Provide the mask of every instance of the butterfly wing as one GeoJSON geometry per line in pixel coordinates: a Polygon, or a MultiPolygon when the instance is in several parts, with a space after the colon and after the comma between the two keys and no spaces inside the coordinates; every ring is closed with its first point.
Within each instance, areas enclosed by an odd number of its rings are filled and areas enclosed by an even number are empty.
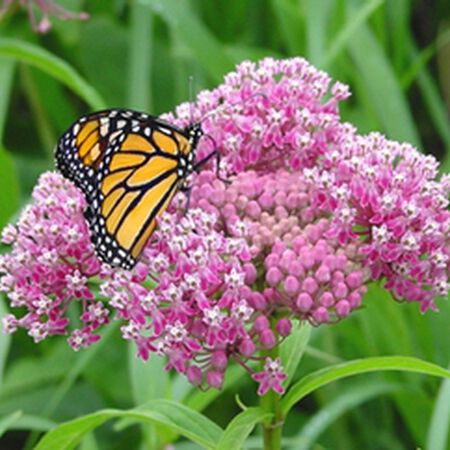
{"type": "Polygon", "coordinates": [[[90,227],[92,240],[99,256],[108,264],[129,269],[134,265],[156,225],[156,220],[168,206],[185,175],[186,157],[193,149],[185,132],[154,117],[127,110],[111,110],[83,117],[61,138],[56,154],[57,165],[60,171],[77,185],[85,194],[88,204],[85,215],[90,227]]]}

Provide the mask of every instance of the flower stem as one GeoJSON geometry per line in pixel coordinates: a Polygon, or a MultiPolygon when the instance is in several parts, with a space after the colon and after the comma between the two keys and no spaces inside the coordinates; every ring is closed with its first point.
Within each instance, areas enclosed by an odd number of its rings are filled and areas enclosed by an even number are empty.
{"type": "Polygon", "coordinates": [[[263,424],[263,430],[264,450],[281,450],[281,441],[283,420],[281,415],[280,402],[280,396],[272,391],[270,391],[261,398],[261,406],[267,411],[272,413],[273,415],[271,419],[263,424]]]}
{"type": "MultiPolygon", "coordinates": [[[[269,390],[261,399],[260,403],[262,408],[266,411],[272,414],[272,417],[267,421],[262,424],[263,428],[263,432],[264,450],[281,450],[281,443],[282,429],[284,421],[280,406],[280,402],[281,396],[272,390],[269,390]]],[[[279,349],[277,345],[276,347],[266,353],[266,356],[271,357],[274,361],[279,355],[279,349]]]]}

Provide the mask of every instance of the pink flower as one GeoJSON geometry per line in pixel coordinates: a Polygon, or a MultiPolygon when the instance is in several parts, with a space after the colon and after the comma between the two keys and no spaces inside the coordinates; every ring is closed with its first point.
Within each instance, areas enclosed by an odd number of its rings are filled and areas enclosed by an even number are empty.
{"type": "Polygon", "coordinates": [[[283,373],[283,369],[279,357],[274,360],[270,358],[266,358],[266,360],[263,371],[253,374],[252,378],[260,384],[258,391],[258,395],[262,396],[270,390],[270,389],[281,395],[284,393],[284,389],[281,383],[286,379],[287,375],[283,373]]]}
{"type": "Polygon", "coordinates": [[[49,0],[3,0],[3,3],[0,8],[0,16],[6,13],[11,8],[14,3],[18,3],[22,6],[27,8],[29,19],[34,31],[41,33],[45,33],[49,31],[51,27],[51,24],[49,16],[54,16],[61,20],[65,20],[78,19],[85,20],[89,18],[88,14],[84,12],[77,13],[68,11],[53,1],[49,0]],[[36,16],[35,9],[39,10],[41,14],[39,20],[36,16]]]}
{"type": "Polygon", "coordinates": [[[434,300],[449,293],[450,251],[449,176],[437,178],[437,162],[406,144],[390,141],[376,132],[363,137],[349,124],[340,122],[338,103],[349,96],[348,88],[338,82],[331,86],[329,77],[301,58],[277,61],[267,58],[258,63],[244,62],[215,90],[202,92],[191,109],[187,103],[177,107],[177,118],[167,117],[181,126],[198,119],[212,139],[201,139],[197,157],[201,159],[217,144],[230,184],[219,181],[213,163],[193,178],[190,211],[183,213],[183,194],[179,194],[161,219],[138,264],[130,271],[101,266],[93,251],[83,213],[85,202],[82,194],[58,174],[44,173],[33,193],[33,203],[25,209],[17,225],[5,228],[1,240],[11,246],[11,252],[0,257],[0,290],[6,293],[13,308],[20,307],[26,312],[20,317],[10,314],[3,319],[5,331],[11,333],[23,327],[37,343],[53,334],[66,334],[75,351],[99,340],[98,331],[113,319],[122,321],[122,338],[135,342],[138,356],[146,361],[153,352],[167,358],[166,368],[184,374],[196,386],[221,388],[230,361],[241,364],[260,385],[258,393],[262,395],[270,389],[281,394],[285,375],[278,359],[268,359],[263,371],[255,374],[250,363],[277,346],[291,333],[293,321],[307,321],[315,326],[337,322],[360,308],[368,281],[381,279],[396,299],[418,302],[422,311],[435,307],[434,300]],[[66,313],[70,305],[78,309],[82,327],[74,329],[66,313]]]}

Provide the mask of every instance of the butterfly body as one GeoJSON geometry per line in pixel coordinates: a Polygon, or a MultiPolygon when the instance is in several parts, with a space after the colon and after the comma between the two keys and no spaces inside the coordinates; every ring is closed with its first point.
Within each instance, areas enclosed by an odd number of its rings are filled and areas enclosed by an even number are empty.
{"type": "Polygon", "coordinates": [[[197,145],[203,133],[200,124],[193,124],[182,130],[156,117],[130,110],[114,109],[84,116],[74,123],[59,140],[55,157],[58,170],[84,192],[88,204],[85,213],[91,233],[91,239],[100,258],[108,264],[128,269],[132,268],[155,228],[157,219],[168,206],[176,192],[185,187],[186,178],[204,162],[195,163],[197,145]]]}

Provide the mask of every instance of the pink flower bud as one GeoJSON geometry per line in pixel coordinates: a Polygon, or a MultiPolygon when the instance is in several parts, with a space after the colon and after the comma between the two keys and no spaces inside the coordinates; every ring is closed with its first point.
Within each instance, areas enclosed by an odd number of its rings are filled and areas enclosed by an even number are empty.
{"type": "Polygon", "coordinates": [[[303,290],[308,293],[308,294],[313,295],[317,292],[318,288],[318,285],[315,279],[311,277],[308,277],[304,279],[302,286],[302,290],[303,290]]]}
{"type": "Polygon", "coordinates": [[[339,317],[345,317],[350,313],[351,309],[350,303],[348,301],[344,300],[341,300],[335,305],[336,313],[339,317]]]}
{"type": "Polygon", "coordinates": [[[282,278],[282,274],[279,269],[275,267],[271,267],[266,274],[266,279],[267,283],[271,286],[275,286],[280,282],[282,278]]]}
{"type": "Polygon", "coordinates": [[[187,377],[190,383],[196,386],[200,385],[202,381],[202,373],[201,369],[196,366],[189,366],[187,370],[187,377]]]}
{"type": "Polygon", "coordinates": [[[329,315],[327,309],[321,306],[314,311],[312,315],[315,321],[319,323],[324,323],[328,322],[329,318],[329,315]]]}
{"type": "Polygon", "coordinates": [[[250,296],[248,300],[249,306],[250,306],[254,309],[259,310],[263,310],[266,306],[267,303],[265,298],[263,294],[259,292],[253,292],[250,296]]]}
{"type": "Polygon", "coordinates": [[[249,357],[253,355],[256,350],[256,347],[254,343],[251,339],[244,339],[239,345],[239,350],[244,356],[249,357]]]}
{"type": "Polygon", "coordinates": [[[245,283],[250,284],[254,283],[257,277],[257,273],[256,269],[254,265],[250,263],[246,263],[243,265],[243,269],[245,274],[245,283]]]}
{"type": "Polygon", "coordinates": [[[315,274],[315,278],[319,283],[324,284],[329,282],[331,278],[331,274],[330,271],[326,265],[322,264],[316,272],[315,274]]]}
{"type": "Polygon", "coordinates": [[[208,386],[218,389],[221,389],[224,379],[224,374],[220,372],[214,371],[209,371],[206,376],[207,380],[208,386]]]}
{"type": "Polygon", "coordinates": [[[259,205],[256,201],[252,200],[247,204],[245,208],[245,212],[249,217],[253,219],[257,219],[260,215],[261,213],[261,209],[259,205]]]}
{"type": "Polygon", "coordinates": [[[211,363],[214,368],[220,371],[224,371],[227,366],[228,360],[226,354],[223,350],[218,350],[213,353],[211,360],[211,363]]]}
{"type": "Polygon", "coordinates": [[[347,284],[340,282],[342,283],[337,283],[337,284],[333,286],[333,294],[334,294],[336,298],[341,299],[347,296],[348,294],[348,289],[346,285],[347,284]]]}
{"type": "Polygon", "coordinates": [[[291,276],[287,276],[284,282],[284,289],[287,294],[291,296],[295,295],[298,292],[299,288],[299,283],[296,277],[291,276]]]}
{"type": "Polygon", "coordinates": [[[308,312],[313,304],[313,301],[310,295],[306,293],[301,293],[297,298],[296,305],[302,313],[303,312],[308,312]]]}
{"type": "Polygon", "coordinates": [[[299,260],[297,259],[293,261],[292,261],[289,267],[289,274],[290,274],[298,278],[302,278],[304,274],[304,271],[303,266],[299,260]]]}
{"type": "Polygon", "coordinates": [[[254,327],[256,331],[261,332],[266,329],[269,328],[270,324],[268,318],[262,315],[261,315],[257,317],[254,322],[254,327]]]}
{"type": "Polygon", "coordinates": [[[346,282],[347,286],[351,289],[354,289],[358,287],[362,284],[363,280],[362,273],[361,271],[356,271],[358,272],[353,272],[349,274],[346,278],[346,282]]]}
{"type": "Polygon", "coordinates": [[[271,253],[266,257],[264,261],[264,265],[267,270],[278,265],[279,259],[279,255],[275,254],[276,253],[271,253]]]}
{"type": "Polygon", "coordinates": [[[276,339],[274,334],[270,328],[266,329],[260,333],[260,341],[264,348],[268,349],[273,348],[276,344],[276,339]]]}
{"type": "Polygon", "coordinates": [[[278,321],[276,325],[276,329],[280,335],[284,337],[289,335],[291,332],[292,328],[292,324],[290,320],[286,318],[283,318],[278,321]]]}
{"type": "Polygon", "coordinates": [[[273,196],[268,193],[269,192],[264,192],[258,199],[258,201],[260,205],[262,208],[267,210],[272,208],[274,204],[274,200],[273,196]]]}
{"type": "Polygon", "coordinates": [[[319,301],[320,305],[321,305],[327,308],[332,306],[335,302],[335,298],[333,296],[330,292],[325,292],[320,296],[319,301]]]}
{"type": "Polygon", "coordinates": [[[356,292],[353,292],[349,294],[348,299],[347,299],[353,309],[359,307],[361,303],[362,298],[360,294],[356,292]]]}

